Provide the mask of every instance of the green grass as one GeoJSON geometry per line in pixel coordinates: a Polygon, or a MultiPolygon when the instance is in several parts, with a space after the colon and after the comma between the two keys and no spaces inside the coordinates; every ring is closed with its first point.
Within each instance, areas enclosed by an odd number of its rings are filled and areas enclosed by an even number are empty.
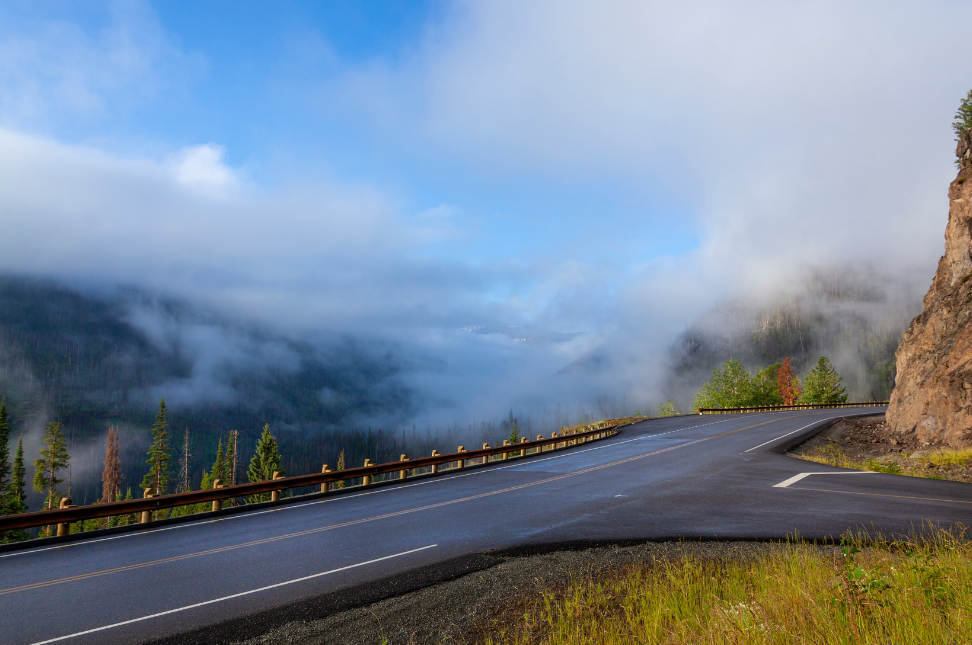
{"type": "Polygon", "coordinates": [[[589,644],[741,644],[862,643],[885,644],[972,643],[972,546],[956,532],[937,531],[929,538],[864,546],[863,540],[851,540],[834,550],[798,543],[786,544],[748,560],[705,560],[687,557],[630,567],[605,578],[589,578],[573,581],[566,589],[526,600],[522,616],[494,629],[483,641],[489,645],[514,644],[584,645],[589,644]]]}

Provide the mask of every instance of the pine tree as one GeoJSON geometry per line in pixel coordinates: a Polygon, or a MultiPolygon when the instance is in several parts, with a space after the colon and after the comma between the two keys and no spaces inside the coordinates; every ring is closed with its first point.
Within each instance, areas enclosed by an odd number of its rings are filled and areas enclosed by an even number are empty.
{"type": "Polygon", "coordinates": [[[108,434],[102,479],[103,487],[101,502],[108,503],[117,501],[120,496],[121,468],[119,452],[119,438],[116,426],[110,426],[108,434]]]}
{"type": "Polygon", "coordinates": [[[954,118],[952,125],[955,135],[956,141],[961,140],[965,134],[972,126],[972,90],[970,90],[966,97],[962,100],[954,118]]]}
{"type": "Polygon", "coordinates": [[[44,447],[40,451],[40,458],[34,462],[35,474],[33,481],[33,486],[36,491],[47,493],[44,505],[46,509],[52,509],[57,507],[62,496],[57,490],[57,486],[65,480],[57,475],[62,470],[68,467],[69,459],[66,443],[61,430],[61,424],[57,422],[50,422],[43,438],[44,447]]]}
{"type": "MultiPolygon", "coordinates": [[[[23,439],[21,435],[13,464],[11,480],[6,492],[6,498],[4,504],[6,514],[17,514],[27,512],[28,506],[26,499],[26,471],[23,456],[23,439]]],[[[17,529],[0,533],[0,542],[15,542],[29,539],[29,535],[25,530],[17,529]]]]}
{"type": "Polygon", "coordinates": [[[156,421],[152,429],[153,442],[148,451],[148,463],[150,467],[149,471],[144,477],[141,484],[142,488],[153,488],[156,495],[163,495],[168,485],[170,477],[169,468],[169,463],[171,459],[169,434],[167,430],[166,409],[164,399],[160,399],[159,410],[156,417],[156,421]]]}
{"type": "Polygon", "coordinates": [[[10,483],[8,480],[10,475],[9,450],[9,430],[8,417],[4,397],[0,403],[0,515],[9,514],[5,507],[5,501],[7,498],[7,491],[10,483]]]}
{"type": "Polygon", "coordinates": [[[842,380],[827,357],[821,356],[815,366],[804,380],[804,391],[800,401],[804,403],[837,403],[846,402],[847,398],[845,387],[841,386],[842,380]]]}
{"type": "Polygon", "coordinates": [[[222,441],[220,438],[218,445],[216,458],[210,473],[213,483],[217,479],[221,481],[223,485],[227,485],[226,464],[223,452],[222,441]]]}
{"type": "MultiPolygon", "coordinates": [[[[271,480],[275,471],[284,474],[281,465],[281,457],[276,440],[270,432],[269,424],[266,424],[256,447],[256,451],[249,464],[248,477],[249,482],[258,482],[271,480]]],[[[270,494],[267,493],[250,497],[252,502],[270,500],[270,494]]]]}

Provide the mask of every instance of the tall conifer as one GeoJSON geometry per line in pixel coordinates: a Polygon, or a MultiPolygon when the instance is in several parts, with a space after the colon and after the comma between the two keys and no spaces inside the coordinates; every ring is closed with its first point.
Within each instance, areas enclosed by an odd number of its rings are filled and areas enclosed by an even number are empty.
{"type": "Polygon", "coordinates": [[[46,492],[45,509],[57,508],[61,498],[61,494],[56,487],[65,480],[57,475],[63,470],[68,467],[69,459],[66,443],[61,430],[61,424],[57,422],[50,422],[43,438],[44,447],[40,451],[40,459],[34,461],[35,473],[33,481],[33,488],[39,492],[46,492]]]}
{"type": "MultiPolygon", "coordinates": [[[[13,465],[10,483],[6,492],[6,498],[3,500],[6,514],[18,514],[27,512],[28,506],[26,499],[26,472],[23,455],[23,438],[21,434],[13,465]]],[[[0,542],[15,542],[29,539],[29,535],[24,529],[16,529],[0,533],[0,542]]]]}
{"type": "Polygon", "coordinates": [[[154,488],[156,496],[164,494],[170,480],[169,463],[171,459],[169,434],[167,430],[166,409],[164,399],[160,399],[159,410],[156,417],[156,421],[152,429],[153,441],[148,451],[148,463],[150,467],[149,471],[144,477],[141,484],[142,488],[154,488]]]}
{"type": "Polygon", "coordinates": [[[842,379],[836,371],[829,359],[822,355],[815,366],[804,380],[805,388],[800,401],[804,403],[841,403],[847,401],[846,389],[841,385],[842,379]]]}
{"type": "Polygon", "coordinates": [[[226,464],[222,446],[222,441],[220,438],[218,446],[216,458],[211,471],[211,477],[212,481],[219,479],[223,485],[228,485],[226,464]]]}
{"type": "MultiPolygon", "coordinates": [[[[248,481],[253,482],[269,481],[275,471],[284,474],[281,465],[281,457],[276,440],[270,432],[269,424],[265,424],[262,434],[257,443],[256,451],[250,462],[248,472],[248,481]]],[[[270,493],[251,496],[253,502],[270,500],[270,493]]]]}
{"type": "Polygon", "coordinates": [[[7,491],[10,483],[9,478],[11,470],[9,459],[9,428],[8,417],[4,397],[0,403],[0,514],[8,514],[4,507],[7,496],[7,491]]]}

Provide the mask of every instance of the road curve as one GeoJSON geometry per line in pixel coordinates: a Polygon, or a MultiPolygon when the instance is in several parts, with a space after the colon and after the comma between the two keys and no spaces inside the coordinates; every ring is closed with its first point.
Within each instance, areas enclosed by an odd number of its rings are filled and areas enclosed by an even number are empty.
{"type": "Polygon", "coordinates": [[[576,448],[429,479],[210,519],[0,554],[0,641],[12,645],[48,643],[131,643],[159,639],[221,642],[230,633],[255,636],[266,628],[271,617],[302,606],[324,612],[374,598],[374,593],[417,585],[484,566],[491,551],[580,542],[684,538],[724,539],[805,537],[832,538],[849,529],[905,535],[928,521],[945,526],[972,522],[972,484],[841,470],[780,455],[829,420],[848,415],[881,413],[878,408],[679,417],[646,421],[625,428],[617,437],[576,448]]]}

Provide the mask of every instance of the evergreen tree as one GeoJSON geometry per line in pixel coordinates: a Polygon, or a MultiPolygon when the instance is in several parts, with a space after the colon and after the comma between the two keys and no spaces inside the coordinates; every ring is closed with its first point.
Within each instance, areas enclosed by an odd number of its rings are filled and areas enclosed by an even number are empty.
{"type": "Polygon", "coordinates": [[[961,101],[960,106],[955,115],[955,121],[953,121],[952,126],[956,136],[956,141],[961,140],[964,135],[972,126],[972,90],[970,90],[966,97],[961,101]]]}
{"type": "MultiPolygon", "coordinates": [[[[256,447],[256,451],[250,462],[248,472],[248,481],[252,483],[271,480],[275,471],[284,474],[281,465],[281,457],[276,440],[270,432],[269,424],[266,424],[256,447]]],[[[253,502],[270,500],[270,493],[267,493],[250,497],[253,502]]]]}
{"type": "Polygon", "coordinates": [[[841,386],[842,380],[827,357],[821,355],[816,365],[804,379],[804,390],[800,399],[800,403],[837,403],[846,402],[847,398],[845,387],[841,386]]]}
{"type": "Polygon", "coordinates": [[[751,405],[764,406],[781,405],[783,401],[778,385],[778,376],[779,370],[783,367],[778,362],[761,370],[757,371],[752,380],[752,386],[751,405]]]}
{"type": "Polygon", "coordinates": [[[8,417],[4,397],[0,403],[0,515],[10,513],[5,508],[5,502],[7,498],[7,492],[9,484],[10,469],[9,454],[9,430],[8,417]]]}
{"type": "Polygon", "coordinates": [[[13,464],[11,480],[6,492],[5,508],[8,514],[17,514],[27,512],[28,508],[26,493],[26,472],[23,453],[23,438],[21,434],[13,464]]]}
{"type": "Polygon", "coordinates": [[[50,422],[43,438],[44,447],[40,451],[40,458],[34,462],[35,474],[33,481],[33,487],[38,492],[46,492],[45,509],[57,508],[62,496],[56,487],[65,480],[57,475],[62,470],[68,467],[69,459],[66,443],[61,430],[61,424],[57,422],[50,422]]]}
{"type": "Polygon", "coordinates": [[[163,495],[170,480],[169,463],[171,459],[169,434],[167,430],[166,409],[164,399],[160,399],[159,410],[156,417],[156,421],[152,429],[153,441],[147,453],[150,469],[141,482],[141,488],[154,488],[156,495],[163,495]]]}
{"type": "MultiPolygon", "coordinates": [[[[6,497],[3,501],[4,503],[5,514],[17,514],[27,512],[28,506],[26,499],[26,471],[23,456],[23,439],[21,435],[13,464],[11,480],[6,492],[6,497]]],[[[16,529],[0,533],[0,542],[15,542],[29,539],[29,535],[24,529],[16,529]]]]}
{"type": "Polygon", "coordinates": [[[211,470],[211,481],[220,480],[223,485],[228,485],[226,463],[224,456],[222,445],[222,441],[220,438],[215,461],[211,470]]]}
{"type": "Polygon", "coordinates": [[[510,444],[515,444],[520,442],[520,434],[519,430],[518,425],[514,420],[510,425],[510,434],[507,440],[508,440],[510,444]]]}

